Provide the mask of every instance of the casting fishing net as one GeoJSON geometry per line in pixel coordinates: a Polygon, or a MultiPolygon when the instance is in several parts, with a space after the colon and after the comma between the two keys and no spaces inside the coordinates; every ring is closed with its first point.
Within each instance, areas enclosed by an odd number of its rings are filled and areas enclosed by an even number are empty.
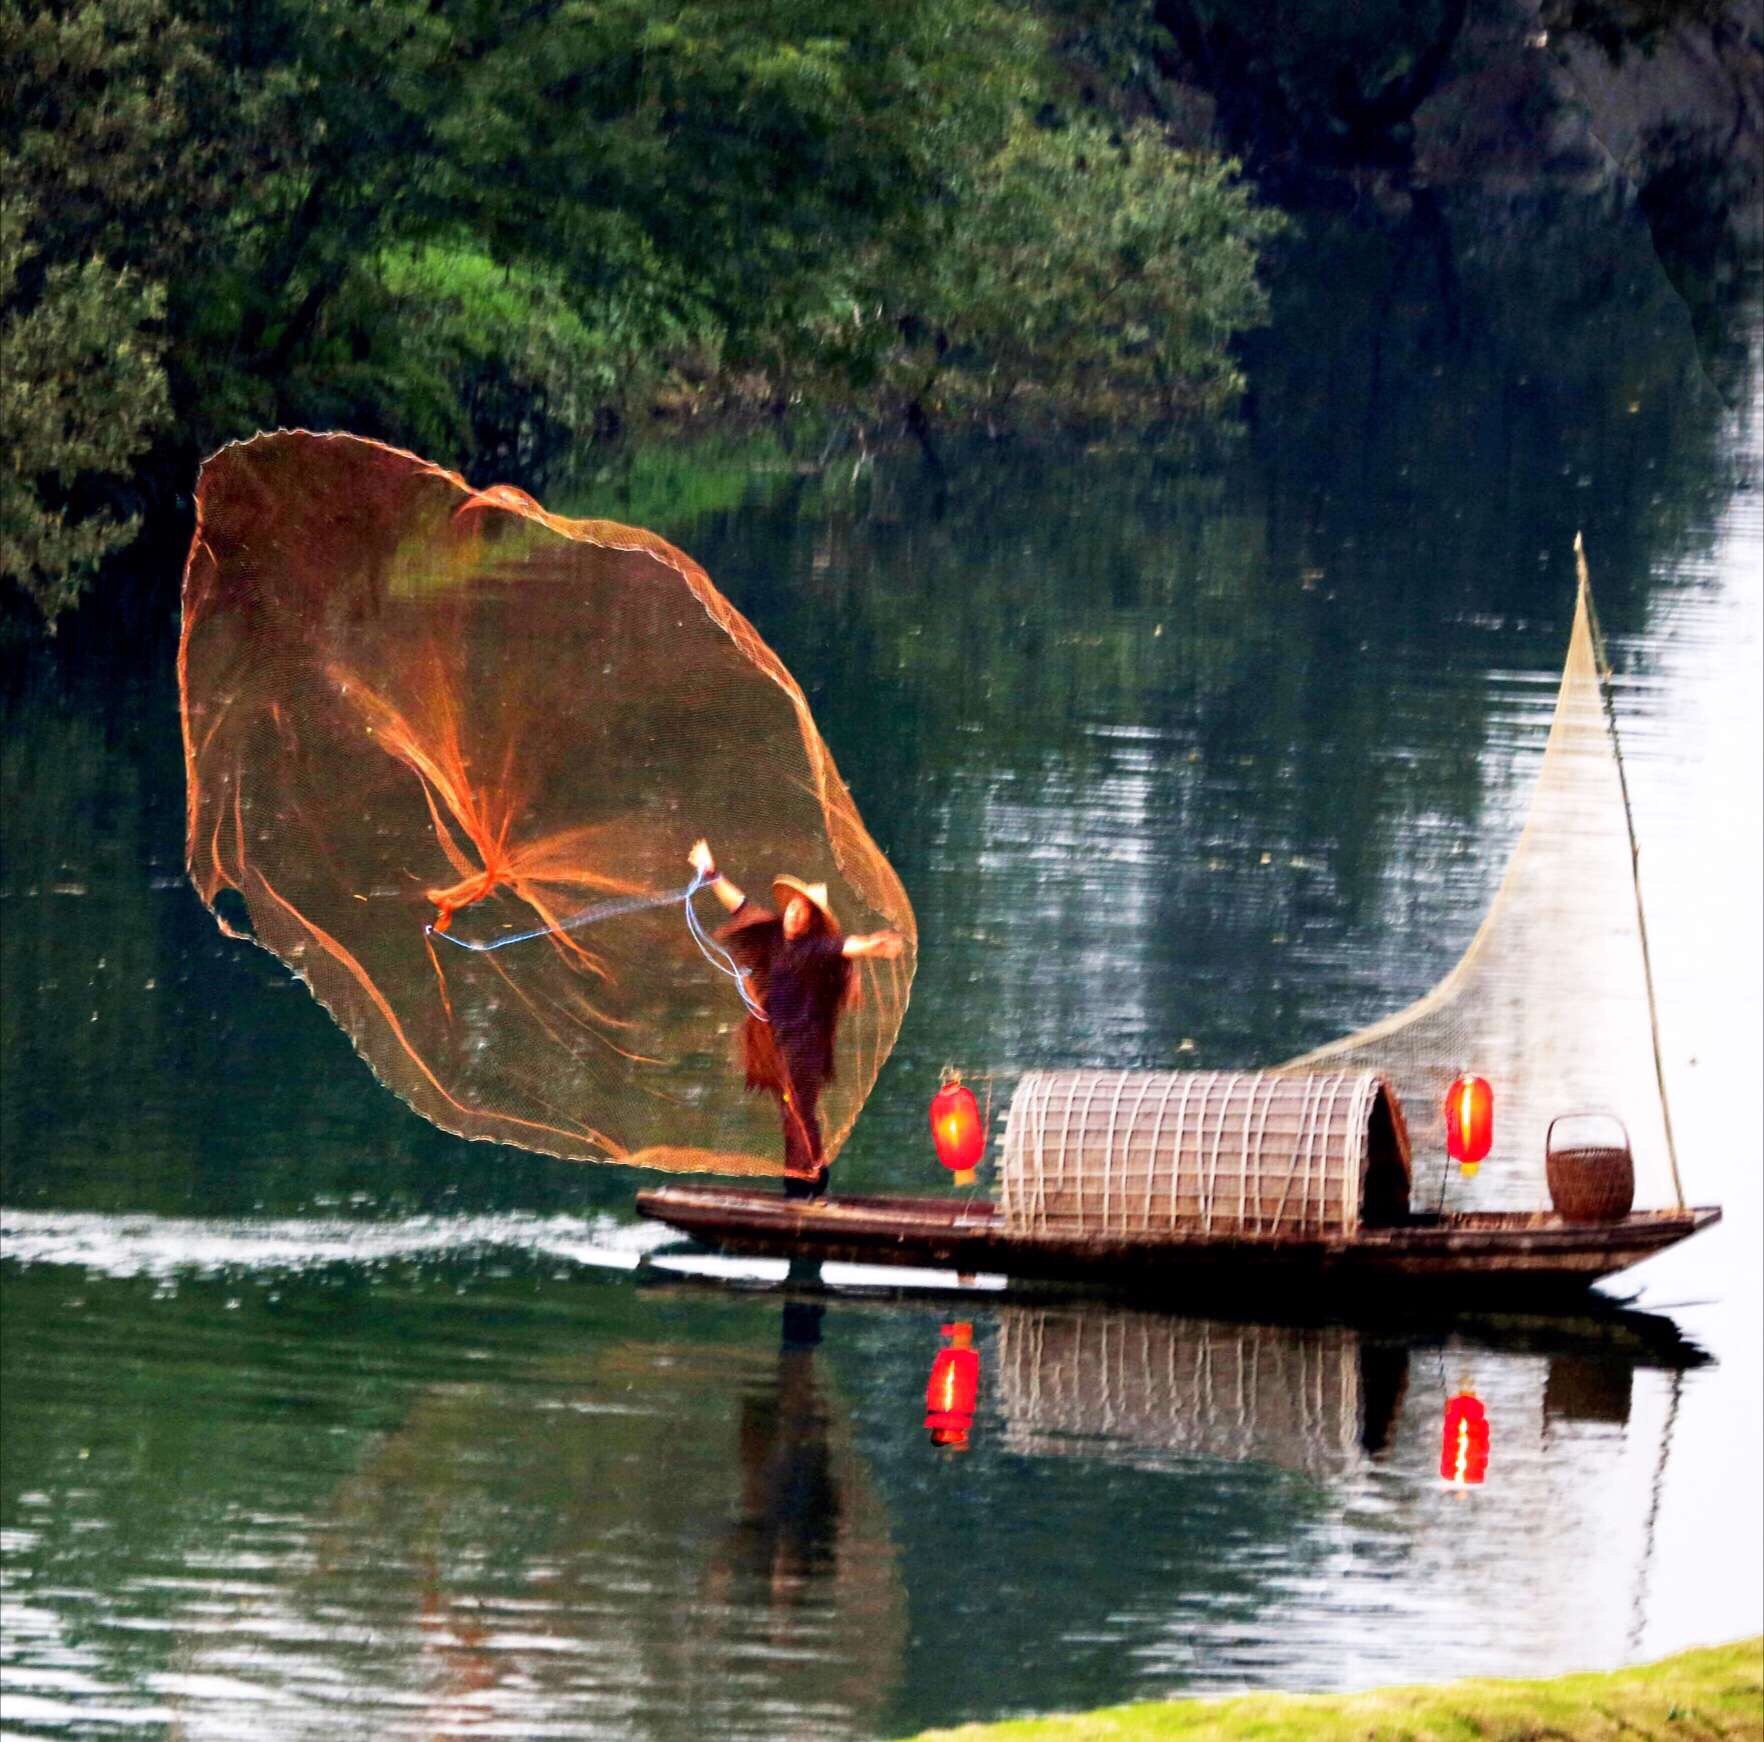
{"type": "Polygon", "coordinates": [[[834,1076],[820,1101],[829,1158],[843,1142],[895,1038],[910,989],[916,930],[902,885],[862,824],[795,680],[696,564],[652,534],[607,522],[563,520],[507,486],[483,491],[416,457],[356,438],[284,432],[228,447],[203,466],[185,588],[180,675],[187,768],[189,872],[211,908],[227,889],[242,897],[253,935],[306,981],[384,1083],[445,1130],[574,1159],[617,1160],[663,1169],[770,1175],[783,1171],[777,1104],[742,1090],[733,1041],[758,991],[714,932],[729,917],[696,882],[686,857],[696,838],[709,837],[721,871],[763,901],[777,872],[825,884],[845,931],[899,930],[905,954],[853,962],[857,993],[839,1025],[834,1076]]]}
{"type": "Polygon", "coordinates": [[[1638,1202],[1681,1202],[1659,1067],[1652,990],[1626,788],[1604,682],[1605,672],[1583,557],[1573,630],[1546,748],[1524,829],[1492,907],[1461,961],[1425,998],[1380,1022],[1293,1061],[1288,1069],[1375,1069],[1394,1082],[1406,1111],[1414,1155],[1418,1205],[1444,1177],[1444,1096],[1459,1072],[1486,1077],[1494,1095],[1494,1147],[1473,1183],[1451,1188],[1468,1208],[1533,1208],[1545,1202],[1545,1134],[1556,1115],[1584,1110],[1614,1111],[1627,1127],[1635,1162],[1638,1202]]]}

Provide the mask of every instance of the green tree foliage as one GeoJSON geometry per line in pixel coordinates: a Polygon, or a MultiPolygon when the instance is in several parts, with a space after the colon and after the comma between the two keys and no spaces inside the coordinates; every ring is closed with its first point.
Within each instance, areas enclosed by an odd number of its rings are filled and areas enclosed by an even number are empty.
{"type": "MultiPolygon", "coordinates": [[[[134,538],[139,520],[103,504],[79,509],[74,493],[91,479],[121,480],[168,415],[168,400],[155,327],[163,309],[163,292],[96,259],[52,265],[41,274],[28,310],[9,309],[0,323],[0,352],[6,360],[0,402],[0,569],[17,580],[39,607],[49,625],[74,599],[102,559],[134,538]]],[[[0,304],[10,303],[19,279],[35,265],[36,251],[25,237],[25,201],[10,193],[0,195],[0,304]]],[[[13,167],[0,157],[0,175],[13,167]]]]}
{"type": "Polygon", "coordinates": [[[22,6],[6,0],[0,6],[0,62],[8,98],[0,130],[0,359],[0,440],[5,450],[0,568],[34,599],[50,623],[75,597],[103,557],[129,541],[139,520],[113,503],[139,458],[169,422],[171,405],[165,371],[167,286],[214,253],[213,231],[229,192],[222,169],[226,147],[206,137],[205,123],[226,90],[226,77],[201,48],[198,30],[161,0],[96,0],[59,7],[22,6]]]}
{"type": "Polygon", "coordinates": [[[0,68],[4,69],[8,99],[1,138],[11,158],[7,186],[27,200],[27,224],[48,258],[97,256],[156,278],[184,270],[214,247],[211,228],[230,206],[237,191],[237,145],[223,125],[240,117],[236,81],[214,57],[208,31],[176,9],[175,0],[79,0],[57,6],[7,0],[0,7],[0,68]]]}
{"type": "Polygon", "coordinates": [[[1012,418],[1084,424],[1152,424],[1188,410],[1217,411],[1241,383],[1226,345],[1233,334],[1264,319],[1265,299],[1256,278],[1257,247],[1277,226],[1273,214],[1255,207],[1230,162],[1171,150],[1148,122],[1115,134],[1088,122],[1053,128],[1019,120],[999,153],[979,169],[951,212],[897,326],[904,338],[888,371],[914,419],[966,414],[994,424],[1012,418]]]}
{"type": "MultiPolygon", "coordinates": [[[[1252,255],[1263,228],[1221,165],[1171,154],[1149,130],[1118,137],[1051,125],[1058,73],[1035,15],[997,0],[677,0],[547,0],[519,9],[435,0],[0,0],[0,55],[15,100],[0,128],[0,148],[19,171],[19,248],[1,312],[78,415],[17,424],[16,485],[67,538],[131,465],[168,496],[204,449],[271,424],[347,427],[442,455],[480,475],[527,477],[594,435],[628,427],[660,402],[786,405],[805,392],[871,422],[895,408],[958,419],[1028,406],[1055,417],[1146,416],[1214,402],[1232,381],[1224,341],[1258,310],[1252,255]],[[105,443],[54,449],[50,426],[108,429],[105,443]]],[[[127,522],[115,517],[63,563],[42,543],[33,591],[52,616],[127,522]]]]}
{"type": "Polygon", "coordinates": [[[991,148],[1034,87],[1039,36],[991,0],[903,0],[831,10],[810,0],[698,0],[659,14],[646,0],[568,1],[515,14],[380,0],[324,8],[282,0],[278,27],[235,47],[253,77],[278,72],[302,121],[296,145],[266,184],[244,249],[245,306],[226,311],[207,351],[250,381],[213,393],[224,404],[262,384],[277,397],[257,415],[305,422],[354,408],[359,427],[415,441],[436,431],[436,388],[454,399],[441,421],[474,428],[477,451],[532,456],[631,413],[673,366],[733,374],[766,368],[802,346],[807,321],[854,253],[878,244],[902,251],[947,194],[952,170],[991,148]],[[422,334],[390,333],[411,311],[427,275],[435,302],[422,334]],[[409,365],[417,370],[416,417],[382,387],[409,365]],[[363,420],[363,389],[383,410],[363,420]]]}

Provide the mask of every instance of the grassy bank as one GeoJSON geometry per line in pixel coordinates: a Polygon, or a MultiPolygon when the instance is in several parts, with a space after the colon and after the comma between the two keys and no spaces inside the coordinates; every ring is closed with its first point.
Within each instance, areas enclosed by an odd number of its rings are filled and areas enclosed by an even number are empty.
{"type": "Polygon", "coordinates": [[[1431,1686],[1393,1688],[1348,1695],[1264,1695],[1123,1705],[1084,1714],[1060,1715],[929,1732],[923,1737],[981,1742],[1077,1742],[1177,1738],[1187,1742],[1387,1742],[1438,1738],[1458,1742],[1603,1742],[1607,1739],[1748,1739],[1764,1737],[1764,1637],[1688,1652],[1652,1664],[1610,1673],[1578,1674],[1542,1681],[1466,1680],[1431,1686]]]}

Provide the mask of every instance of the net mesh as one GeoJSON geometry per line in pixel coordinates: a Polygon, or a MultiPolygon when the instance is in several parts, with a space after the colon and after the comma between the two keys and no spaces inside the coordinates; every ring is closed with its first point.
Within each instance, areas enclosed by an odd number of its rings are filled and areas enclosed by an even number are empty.
{"type": "Polygon", "coordinates": [[[1350,1067],[1377,1070],[1393,1081],[1407,1113],[1419,1200],[1440,1192],[1448,1204],[1471,1209],[1534,1208],[1545,1202],[1546,1135],[1552,1118],[1579,1109],[1608,1109],[1624,1121],[1635,1159],[1638,1203],[1682,1203],[1658,1066],[1652,992],[1625,784],[1610,712],[1583,555],[1575,619],[1545,754],[1522,834],[1485,921],[1457,966],[1422,1000],[1367,1028],[1291,1061],[1287,1069],[1350,1067]],[[1487,1078],[1494,1094],[1494,1145],[1486,1162],[1470,1182],[1447,1170],[1443,1103],[1452,1079],[1466,1070],[1487,1078]]]}
{"type": "MultiPolygon", "coordinates": [[[[225,448],[202,468],[178,659],[188,784],[188,868],[206,903],[237,890],[255,936],[306,981],[384,1083],[444,1130],[569,1158],[738,1175],[783,1171],[778,1107],[742,1090],[735,1040],[745,1014],[738,989],[687,925],[688,847],[708,836],[723,871],[763,901],[777,872],[823,883],[845,931],[899,930],[907,947],[898,959],[860,959],[821,1107],[829,1159],[844,1141],[894,1040],[908,997],[916,950],[914,918],[900,881],[864,827],[796,681],[697,565],[654,535],[610,522],[560,519],[514,488],[482,490],[419,458],[360,438],[282,432],[225,448]],[[508,948],[465,950],[522,932],[539,934],[508,948]]],[[[709,893],[690,898],[704,929],[728,919],[709,893]]]]}

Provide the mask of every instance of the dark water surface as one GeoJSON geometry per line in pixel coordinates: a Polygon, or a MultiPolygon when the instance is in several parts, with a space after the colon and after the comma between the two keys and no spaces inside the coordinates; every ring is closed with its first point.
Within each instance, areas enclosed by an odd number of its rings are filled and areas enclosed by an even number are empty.
{"type": "Polygon", "coordinates": [[[221,938],[181,877],[182,774],[168,638],[119,657],[10,656],[4,683],[4,1348],[0,1387],[4,1730],[24,1736],[891,1736],[954,1720],[1202,1689],[1327,1686],[1611,1664],[1760,1628],[1760,1305],[1760,431],[1757,377],[1711,383],[1639,226],[1603,201],[1456,215],[1448,235],[1318,229],[1278,287],[1275,325],[1252,345],[1246,434],[1217,454],[996,452],[809,470],[774,448],[582,483],[569,507],[644,519],[699,557],[800,676],[860,805],[916,902],[925,954],[902,1041],[838,1171],[847,1187],[935,1189],[922,1111],[946,1059],[1008,1079],[1029,1064],[1232,1065],[1286,1057],[1404,1004],[1445,972],[1472,936],[1521,825],[1571,620],[1573,531],[1584,527],[1615,661],[1679,1145],[1691,1198],[1726,1204],[1724,1225],[1624,1280],[1650,1313],[1581,1321],[1271,1327],[1049,1301],[808,1298],[633,1272],[658,1237],[629,1214],[636,1177],[457,1142],[380,1090],[320,1009],[265,955],[221,938]],[[981,1382],[969,1449],[933,1447],[922,1419],[941,1324],[972,1324],[981,1382]],[[1446,1399],[1469,1385],[1488,1408],[1487,1480],[1449,1487],[1438,1474],[1446,1399]]]}

